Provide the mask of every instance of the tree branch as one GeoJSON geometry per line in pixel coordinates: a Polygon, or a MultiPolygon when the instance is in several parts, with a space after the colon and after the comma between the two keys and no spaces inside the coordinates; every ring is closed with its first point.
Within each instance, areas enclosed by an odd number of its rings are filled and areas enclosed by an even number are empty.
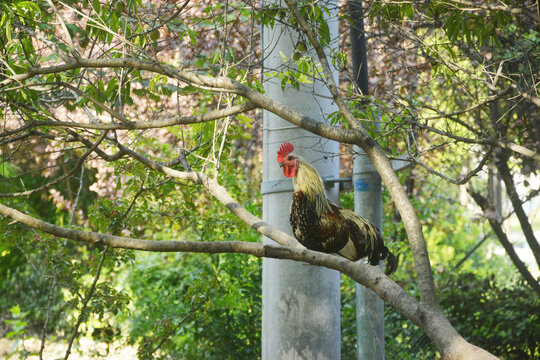
{"type": "Polygon", "coordinates": [[[88,306],[89,301],[93,296],[97,283],[99,279],[104,261],[109,247],[107,245],[103,252],[94,277],[93,281],[89,290],[84,299],[83,305],[81,309],[71,336],[69,340],[65,355],[63,360],[68,360],[71,350],[71,348],[75,339],[77,336],[79,327],[85,317],[85,313],[88,306]]]}
{"type": "Polygon", "coordinates": [[[463,257],[452,269],[454,271],[458,269],[478,248],[488,239],[490,238],[491,234],[492,233],[487,233],[482,237],[483,238],[479,241],[469,250],[467,252],[463,257]]]}
{"type": "Polygon", "coordinates": [[[482,170],[487,161],[490,157],[492,153],[491,147],[484,155],[480,161],[477,167],[472,170],[465,175],[461,175],[456,179],[445,175],[442,173],[433,169],[423,162],[412,155],[410,151],[409,152],[410,159],[415,163],[421,166],[429,172],[453,184],[460,185],[466,184],[468,181],[480,171],[482,170]]]}
{"type": "Polygon", "coordinates": [[[518,219],[524,234],[526,240],[534,256],[538,266],[540,266],[540,245],[537,240],[532,229],[532,227],[523,208],[523,204],[520,199],[518,194],[507,162],[508,156],[502,150],[496,156],[495,164],[504,183],[515,213],[518,219]]]}
{"type": "MultiPolygon", "coordinates": [[[[464,0],[448,0],[449,3],[454,3],[454,4],[466,6],[471,9],[475,9],[491,11],[503,11],[508,12],[512,14],[524,14],[523,8],[511,7],[505,4],[501,5],[486,5],[464,0]]],[[[461,11],[463,9],[458,7],[461,11]]]]}
{"type": "MultiPolygon", "coordinates": [[[[464,342],[450,324],[440,309],[416,300],[409,295],[397,284],[384,274],[380,268],[359,262],[354,263],[343,257],[300,248],[264,245],[260,243],[234,241],[214,242],[170,241],[155,241],[123,237],[60,227],[32,217],[0,203],[0,214],[30,227],[58,237],[108,247],[157,252],[188,252],[213,254],[218,253],[239,253],[262,257],[299,261],[340,271],[358,283],[370,288],[399,312],[414,323],[422,327],[444,356],[449,348],[467,344],[471,346],[476,359],[496,359],[490,353],[464,342]]],[[[279,242],[278,238],[270,236],[274,241],[279,242]]],[[[277,230],[273,233],[281,233],[277,230]]]]}
{"type": "Polygon", "coordinates": [[[301,247],[297,240],[291,236],[271,226],[249,212],[235,200],[230,195],[225,188],[220,185],[216,180],[200,172],[184,172],[175,170],[165,166],[155,161],[148,159],[136,152],[118,143],[119,149],[152,170],[158,171],[168,176],[202,185],[219,201],[228,209],[245,223],[249,226],[263,235],[271,238],[283,246],[297,247],[301,247]]]}
{"type": "Polygon", "coordinates": [[[344,101],[334,80],[330,66],[323,48],[307,23],[292,0],[284,0],[296,20],[316,51],[324,73],[328,88],[341,113],[352,128],[356,130],[361,137],[362,141],[354,142],[366,152],[388,189],[403,220],[413,254],[420,293],[422,301],[434,306],[438,307],[430,261],[420,223],[415,211],[403,187],[382,150],[357,120],[344,101]]]}
{"type": "MultiPolygon", "coordinates": [[[[5,132],[9,134],[20,132],[29,128],[40,126],[48,126],[63,127],[104,130],[141,129],[162,128],[177,125],[207,122],[249,111],[257,107],[249,102],[235,105],[227,108],[201,114],[188,116],[176,116],[158,120],[134,122],[128,119],[120,113],[104,105],[99,101],[77,88],[64,82],[53,82],[51,83],[42,84],[36,83],[27,85],[24,87],[50,85],[61,85],[73,91],[82,97],[86,98],[96,106],[106,112],[114,118],[118,119],[122,123],[81,123],[49,120],[37,121],[33,121],[17,129],[5,132]]],[[[12,91],[16,89],[6,89],[6,91],[12,91]]],[[[16,87],[21,89],[21,86],[16,87]]]]}
{"type": "Polygon", "coordinates": [[[484,213],[499,241],[514,264],[525,280],[537,294],[540,297],[540,284],[532,275],[516,253],[514,248],[507,236],[499,220],[488,214],[487,213],[491,207],[487,199],[480,194],[473,191],[470,191],[471,196],[484,213]]]}

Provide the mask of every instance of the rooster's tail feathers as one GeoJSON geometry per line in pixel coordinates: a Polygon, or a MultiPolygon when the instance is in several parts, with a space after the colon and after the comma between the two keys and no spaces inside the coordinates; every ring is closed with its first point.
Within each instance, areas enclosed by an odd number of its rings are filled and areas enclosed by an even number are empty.
{"type": "Polygon", "coordinates": [[[397,257],[385,247],[385,250],[382,258],[386,260],[386,264],[385,275],[389,275],[394,272],[397,268],[399,260],[399,254],[397,257]]]}

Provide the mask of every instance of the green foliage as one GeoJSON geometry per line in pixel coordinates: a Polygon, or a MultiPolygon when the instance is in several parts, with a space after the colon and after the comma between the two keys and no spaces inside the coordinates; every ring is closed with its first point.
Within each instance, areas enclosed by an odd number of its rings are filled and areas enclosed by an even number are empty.
{"type": "MultiPolygon", "coordinates": [[[[285,70],[278,72],[277,71],[266,73],[266,76],[278,79],[281,79],[281,87],[284,92],[286,87],[290,86],[295,89],[299,90],[301,84],[312,84],[314,80],[312,79],[319,79],[323,77],[321,66],[316,62],[315,62],[308,56],[304,56],[298,52],[294,52],[291,56],[291,60],[296,64],[296,69],[287,65],[287,70],[285,70]]],[[[284,54],[281,54],[284,64],[289,64],[290,62],[284,54]]]]}
{"type": "Polygon", "coordinates": [[[151,254],[140,256],[135,267],[126,280],[134,299],[134,310],[125,315],[131,324],[130,340],[139,343],[139,354],[146,358],[162,343],[153,355],[161,354],[170,357],[181,356],[187,359],[212,358],[221,359],[235,359],[256,358],[260,352],[260,318],[261,314],[260,301],[261,292],[260,285],[261,278],[260,261],[240,255],[196,255],[184,254],[170,255],[151,254]]]}
{"type": "Polygon", "coordinates": [[[21,337],[25,334],[26,327],[28,324],[25,319],[29,312],[21,312],[20,305],[16,305],[8,310],[11,312],[12,319],[8,320],[4,320],[4,322],[12,326],[12,330],[6,334],[6,338],[11,339],[9,338],[16,337],[21,337]]]}
{"type": "MultiPolygon", "coordinates": [[[[52,280],[50,270],[55,266],[54,262],[58,260],[58,251],[54,247],[55,243],[30,231],[22,226],[5,226],[4,219],[0,224],[3,236],[0,246],[0,310],[1,318],[11,313],[12,307],[18,307],[21,313],[25,314],[25,330],[31,333],[38,331],[44,327],[47,315],[43,309],[47,309],[49,296],[52,296],[58,302],[61,297],[60,291],[51,291],[52,280]],[[51,248],[48,243],[53,244],[51,248]]],[[[49,323],[46,330],[53,331],[56,325],[60,327],[65,323],[59,318],[56,324],[49,323]]],[[[0,327],[0,335],[4,335],[8,331],[17,331],[9,326],[6,328],[0,327]]],[[[50,308],[53,317],[59,312],[59,305],[50,308]]]]}
{"type": "MultiPolygon", "coordinates": [[[[19,342],[24,341],[25,333],[26,332],[28,323],[25,319],[29,312],[21,312],[19,305],[16,305],[9,309],[11,315],[11,319],[5,320],[3,321],[10,326],[12,330],[6,334],[6,339],[15,339],[14,343],[12,344],[11,349],[17,349],[19,342]]],[[[23,350],[19,351],[19,358],[25,357],[25,352],[26,351],[23,350]]],[[[11,350],[8,353],[7,359],[11,358],[15,353],[11,350]]]]}
{"type": "MultiPolygon", "coordinates": [[[[120,121],[104,110],[105,106],[136,122],[203,114],[246,100],[196,87],[197,80],[184,85],[176,78],[132,68],[95,68],[42,70],[76,56],[104,59],[133,58],[209,75],[224,75],[262,92],[263,84],[257,79],[259,48],[245,49],[258,42],[240,25],[254,21],[271,28],[277,23],[290,25],[288,33],[297,42],[293,54],[282,54],[284,67],[269,74],[285,88],[312,84],[315,79],[325,80],[320,65],[290,11],[273,3],[253,10],[244,3],[198,3],[177,14],[179,3],[135,0],[53,2],[72,16],[63,18],[69,31],[61,36],[55,13],[47,1],[12,0],[0,2],[0,68],[1,80],[34,70],[30,78],[0,86],[1,115],[19,126],[34,124],[20,133],[24,141],[4,144],[2,156],[0,193],[32,190],[67,172],[85,150],[81,138],[94,142],[99,132],[89,129],[34,125],[42,121],[64,120],[92,124],[120,121]],[[52,168],[47,175],[41,167],[43,162],[52,168]]],[[[82,316],[81,333],[106,342],[121,337],[138,346],[140,358],[233,359],[260,357],[261,260],[241,255],[151,254],[109,250],[92,298],[82,316]]],[[[465,10],[461,5],[435,1],[421,3],[376,1],[368,8],[370,17],[391,34],[395,25],[418,19],[432,22],[417,51],[429,64],[419,68],[415,90],[404,86],[388,100],[379,95],[349,100],[349,108],[388,153],[422,156],[422,146],[440,146],[441,152],[431,152],[426,164],[444,168],[452,177],[461,174],[463,158],[452,152],[467,153],[471,147],[451,144],[444,138],[432,144],[427,132],[412,125],[416,120],[463,110],[472,94],[483,100],[493,91],[481,79],[485,70],[495,75],[499,63],[503,72],[498,81],[502,89],[533,80],[538,59],[535,52],[540,37],[536,29],[522,27],[508,11],[488,11],[484,14],[465,10]],[[464,55],[464,48],[487,53],[494,63],[473,61],[464,55]],[[437,100],[432,108],[422,107],[430,97],[437,100]]],[[[258,235],[234,217],[199,186],[172,179],[150,170],[127,156],[108,163],[98,162],[92,153],[82,179],[72,177],[46,191],[2,203],[57,225],[155,240],[210,241],[259,241],[258,235]],[[104,188],[90,191],[87,186],[99,184],[104,188]],[[71,209],[81,210],[71,222],[71,209]]],[[[488,230],[483,223],[470,221],[471,213],[456,202],[458,189],[426,176],[419,168],[399,174],[423,223],[441,301],[451,320],[469,340],[509,359],[538,356],[538,302],[522,284],[511,281],[513,270],[507,261],[487,256],[487,251],[477,251],[455,271],[458,261],[488,230]]],[[[40,332],[51,310],[46,332],[71,333],[104,251],[100,246],[87,246],[37,233],[2,217],[0,221],[0,312],[10,338],[40,332]]],[[[152,159],[172,163],[175,169],[187,170],[177,156],[182,151],[193,170],[214,175],[245,208],[257,215],[261,213],[260,168],[253,149],[257,146],[258,114],[248,113],[217,121],[155,129],[112,131],[99,149],[114,155],[116,141],[152,159]]],[[[394,359],[431,358],[438,356],[421,331],[393,310],[386,309],[387,354],[394,359]]],[[[399,271],[392,277],[415,297],[414,264],[402,223],[386,191],[383,230],[392,252],[400,255],[399,271]]],[[[491,136],[486,106],[457,117],[461,124],[445,119],[420,123],[437,131],[474,138],[473,124],[491,136]]],[[[354,282],[344,277],[342,284],[342,354],[347,359],[355,358],[355,309],[354,282]]],[[[323,48],[331,43],[327,8],[318,2],[304,1],[296,3],[323,48]]],[[[535,145],[535,125],[521,103],[508,120],[507,138],[522,146],[535,145]]],[[[342,71],[348,66],[347,52],[330,53],[331,65],[342,71]]],[[[331,124],[350,128],[338,111],[328,116],[331,124]]],[[[342,202],[351,208],[351,194],[346,194],[342,202]]]]}
{"type": "Polygon", "coordinates": [[[441,279],[438,287],[441,304],[449,319],[464,338],[504,359],[530,359],[537,358],[540,354],[540,299],[520,280],[509,286],[498,284],[493,276],[489,277],[481,277],[475,274],[466,272],[457,274],[449,274],[441,279]]]}

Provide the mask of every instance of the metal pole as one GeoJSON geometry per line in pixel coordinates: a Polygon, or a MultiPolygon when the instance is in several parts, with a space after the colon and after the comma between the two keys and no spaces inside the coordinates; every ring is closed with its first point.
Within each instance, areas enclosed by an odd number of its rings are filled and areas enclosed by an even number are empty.
{"type": "MultiPolygon", "coordinates": [[[[360,284],[356,284],[357,326],[357,358],[363,360],[384,360],[384,303],[374,292],[360,284]]],[[[353,177],[355,212],[373,222],[382,231],[382,197],[381,180],[370,160],[359,147],[354,147],[358,154],[354,159],[353,177]]],[[[349,12],[352,23],[350,32],[353,64],[353,74],[355,82],[361,94],[365,96],[369,95],[368,78],[368,69],[366,49],[366,42],[364,29],[362,1],[358,0],[349,0],[349,12]]]]}
{"type": "MultiPolygon", "coordinates": [[[[262,358],[266,360],[283,359],[340,359],[340,315],[339,272],[298,262],[264,258],[263,263],[263,285],[262,358]]],[[[284,176],[276,161],[276,154],[282,142],[289,141],[295,146],[295,152],[304,157],[316,167],[322,176],[339,177],[339,157],[328,157],[327,154],[339,154],[339,144],[319,137],[292,125],[266,110],[263,114],[264,121],[263,136],[263,219],[270,224],[290,233],[289,214],[292,197],[292,182],[284,176]]],[[[327,114],[337,110],[323,82],[318,81],[308,85],[302,85],[299,90],[289,87],[283,92],[280,79],[265,77],[264,88],[268,96],[293,108],[297,111],[324,122],[327,114]]],[[[284,66],[296,66],[290,61],[298,36],[297,31],[276,21],[274,27],[263,28],[263,55],[265,72],[269,73],[284,66]],[[289,60],[284,64],[282,54],[289,60]]],[[[338,183],[327,194],[335,199],[339,196],[338,183]]],[[[329,22],[332,36],[337,37],[337,21],[329,22]]],[[[274,242],[264,237],[263,242],[267,244],[274,242]]]]}

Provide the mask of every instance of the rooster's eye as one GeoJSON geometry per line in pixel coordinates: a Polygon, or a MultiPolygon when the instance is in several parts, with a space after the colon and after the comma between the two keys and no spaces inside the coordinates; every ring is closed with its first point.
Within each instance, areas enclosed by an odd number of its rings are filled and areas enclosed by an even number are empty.
{"type": "Polygon", "coordinates": [[[292,160],[292,156],[290,156],[289,155],[288,160],[292,160]]]}

